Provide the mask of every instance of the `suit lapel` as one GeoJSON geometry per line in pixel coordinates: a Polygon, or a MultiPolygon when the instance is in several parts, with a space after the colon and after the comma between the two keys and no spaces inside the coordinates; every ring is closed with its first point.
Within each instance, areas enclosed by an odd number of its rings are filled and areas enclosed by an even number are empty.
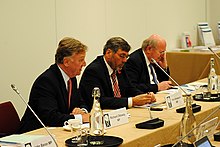
{"type": "Polygon", "coordinates": [[[142,62],[140,63],[143,63],[143,71],[145,75],[144,77],[148,77],[144,80],[147,80],[144,82],[149,83],[150,81],[150,80],[148,68],[146,62],[146,58],[145,60],[144,54],[142,50],[143,49],[139,49],[140,60],[141,58],[142,62]]]}
{"type": "Polygon", "coordinates": [[[109,91],[113,97],[114,93],[112,87],[112,85],[108,70],[103,58],[103,56],[99,56],[100,60],[99,58],[101,65],[102,66],[104,71],[103,72],[104,74],[103,79],[104,77],[103,81],[105,82],[106,80],[107,89],[108,87],[109,91]]]}
{"type": "Polygon", "coordinates": [[[53,66],[52,67],[54,71],[55,72],[56,72],[58,76],[57,76],[59,80],[61,92],[63,97],[63,100],[66,108],[68,109],[68,92],[66,88],[66,84],[65,83],[62,75],[60,69],[59,69],[57,64],[53,64],[55,65],[53,66]]]}

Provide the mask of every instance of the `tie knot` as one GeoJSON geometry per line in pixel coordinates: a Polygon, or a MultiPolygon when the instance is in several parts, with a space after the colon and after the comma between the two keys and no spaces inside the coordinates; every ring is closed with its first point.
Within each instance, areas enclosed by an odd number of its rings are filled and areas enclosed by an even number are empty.
{"type": "Polygon", "coordinates": [[[111,76],[116,76],[116,70],[112,72],[111,76]]]}
{"type": "Polygon", "coordinates": [[[71,79],[70,78],[67,82],[68,84],[72,83],[71,79]]]}
{"type": "Polygon", "coordinates": [[[68,90],[72,87],[72,82],[70,78],[67,82],[67,86],[68,90]]]}

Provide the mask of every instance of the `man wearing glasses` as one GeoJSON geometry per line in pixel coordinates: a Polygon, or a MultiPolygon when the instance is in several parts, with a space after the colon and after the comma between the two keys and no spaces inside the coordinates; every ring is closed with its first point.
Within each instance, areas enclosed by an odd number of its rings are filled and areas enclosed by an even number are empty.
{"type": "Polygon", "coordinates": [[[128,79],[127,75],[123,67],[126,62],[129,55],[130,46],[123,38],[119,37],[113,37],[108,40],[105,45],[103,51],[103,55],[97,57],[93,62],[88,65],[84,71],[83,75],[82,75],[79,87],[81,94],[87,104],[91,110],[93,102],[92,91],[94,87],[98,87],[101,93],[100,102],[102,109],[115,109],[124,107],[129,108],[133,106],[142,105],[149,103],[155,102],[156,100],[153,93],[144,93],[132,86],[128,79]]]}
{"type": "Polygon", "coordinates": [[[154,64],[152,63],[151,59],[153,59],[169,74],[170,74],[166,58],[166,41],[160,36],[156,34],[154,34],[150,36],[150,37],[143,41],[142,46],[140,49],[138,49],[131,54],[130,57],[125,65],[126,69],[129,79],[133,85],[141,91],[144,92],[153,92],[155,93],[162,90],[166,90],[170,88],[171,86],[171,81],[168,81],[169,77],[158,67],[154,64]]]}

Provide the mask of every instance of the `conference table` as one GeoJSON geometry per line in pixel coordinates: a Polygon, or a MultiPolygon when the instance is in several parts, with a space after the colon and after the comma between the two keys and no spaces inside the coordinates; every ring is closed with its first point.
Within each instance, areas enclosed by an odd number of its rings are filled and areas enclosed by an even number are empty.
{"type": "MultiPolygon", "coordinates": [[[[152,111],[152,115],[155,119],[157,117],[164,120],[164,126],[156,129],[139,129],[135,127],[135,124],[145,121],[150,119],[149,113],[146,108],[132,108],[126,110],[130,114],[129,123],[128,123],[105,130],[108,132],[104,135],[119,137],[123,139],[123,143],[119,147],[138,147],[142,146],[149,147],[153,147],[160,144],[161,145],[174,144],[178,139],[180,132],[180,123],[183,113],[176,113],[176,108],[172,109],[165,109],[162,111],[152,111]]],[[[220,109],[219,102],[210,102],[194,101],[194,103],[201,105],[201,111],[194,113],[196,120],[197,124],[209,115],[209,114],[217,109],[220,109]]],[[[54,134],[57,141],[59,147],[65,147],[65,140],[71,138],[71,132],[64,130],[63,127],[48,127],[49,131],[54,134]]],[[[47,134],[47,132],[42,128],[36,130],[26,133],[28,134],[47,134]]],[[[162,102],[167,94],[163,93],[155,95],[158,102],[162,102]]],[[[210,139],[213,145],[220,146],[220,142],[213,141],[213,137],[210,139]]],[[[220,115],[220,111],[218,111],[208,119],[210,119],[220,115]]],[[[207,79],[203,79],[202,82],[207,82],[207,79]]],[[[106,111],[111,111],[109,110],[103,110],[106,111]]]]}
{"type": "MultiPolygon", "coordinates": [[[[180,50],[176,49],[177,50],[172,50],[167,52],[167,60],[172,78],[176,80],[180,85],[188,83],[205,78],[207,78],[208,75],[210,71],[210,58],[213,57],[215,61],[215,67],[214,65],[217,74],[219,75],[220,73],[220,60],[212,53],[207,49],[208,50],[202,49],[195,49],[185,50],[188,52],[184,52],[180,50]]],[[[219,55],[220,55],[220,50],[218,49],[214,51],[219,55]]]]}

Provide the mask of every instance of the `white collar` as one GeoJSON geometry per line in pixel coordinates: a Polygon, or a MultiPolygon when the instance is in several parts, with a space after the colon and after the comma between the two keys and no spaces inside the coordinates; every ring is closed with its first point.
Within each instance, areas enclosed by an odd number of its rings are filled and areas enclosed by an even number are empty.
{"type": "Polygon", "coordinates": [[[114,71],[109,65],[105,59],[103,55],[103,57],[104,61],[106,65],[107,69],[109,73],[110,76],[113,72],[114,71]]]}
{"type": "Polygon", "coordinates": [[[70,78],[62,69],[63,68],[59,67],[58,63],[57,65],[60,70],[65,83],[65,84],[67,88],[67,83],[70,78]]]}
{"type": "Polygon", "coordinates": [[[144,55],[147,66],[149,66],[150,62],[147,57],[143,49],[142,51],[144,55]]]}

